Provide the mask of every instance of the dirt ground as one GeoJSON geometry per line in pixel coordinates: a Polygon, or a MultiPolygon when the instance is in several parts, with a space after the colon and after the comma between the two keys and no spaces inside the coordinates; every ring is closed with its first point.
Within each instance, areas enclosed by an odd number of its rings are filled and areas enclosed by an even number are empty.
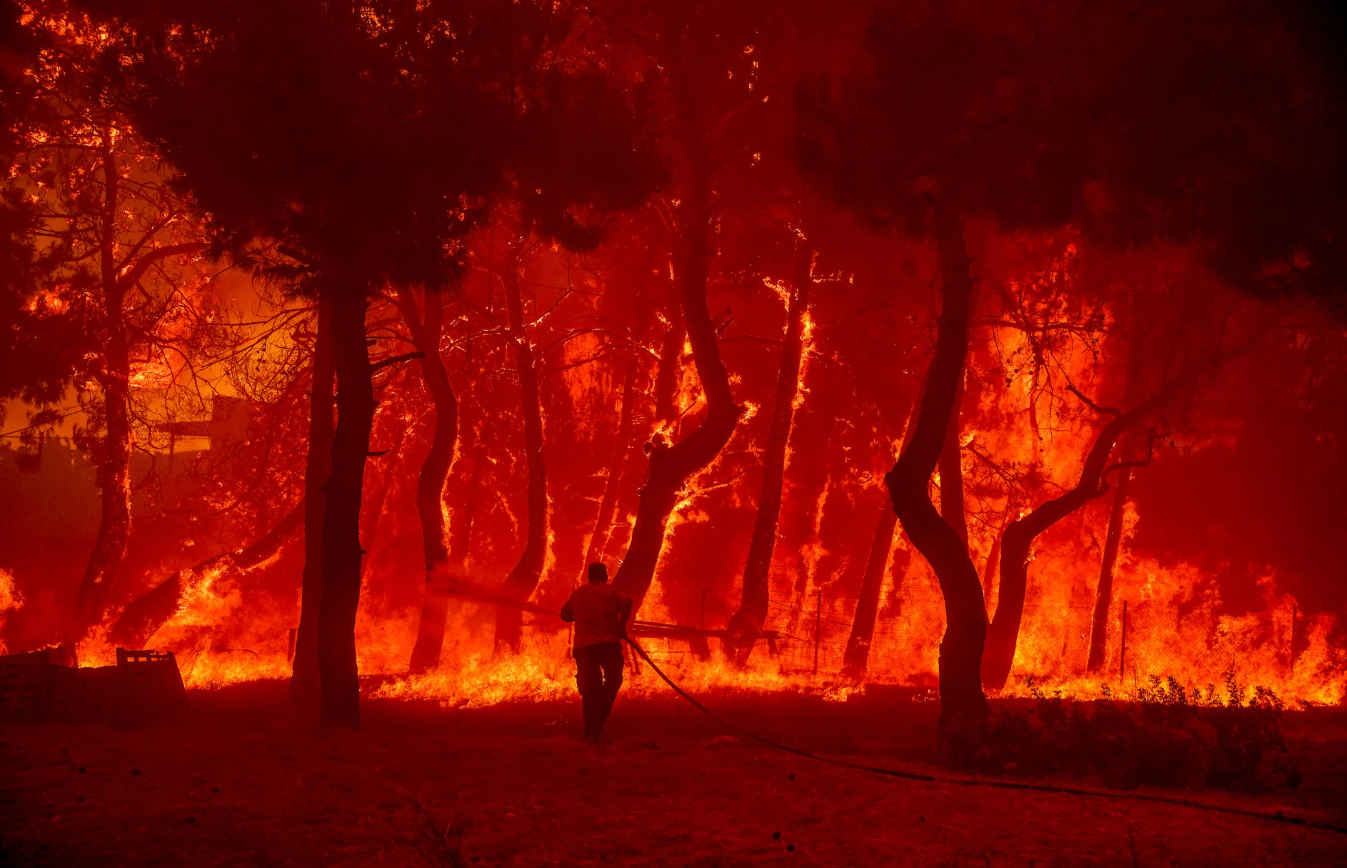
{"type": "MultiPolygon", "coordinates": [[[[454,864],[430,852],[436,827],[460,826],[463,864],[484,866],[751,865],[1075,866],[1347,865],[1347,835],[1172,805],[898,780],[835,767],[726,739],[701,715],[676,699],[619,699],[609,744],[589,746],[576,739],[576,707],[522,704],[459,712],[395,701],[367,701],[363,733],[320,736],[286,723],[281,685],[250,686],[195,695],[191,717],[171,727],[126,731],[94,726],[0,726],[0,864],[18,866],[404,866],[454,864]]],[[[801,747],[917,771],[932,771],[934,706],[879,695],[838,704],[800,697],[718,696],[710,703],[729,719],[801,747]]],[[[1210,792],[1177,795],[1272,812],[1280,810],[1347,826],[1347,723],[1341,710],[1288,715],[1285,727],[1306,775],[1300,789],[1252,797],[1210,792]]]]}

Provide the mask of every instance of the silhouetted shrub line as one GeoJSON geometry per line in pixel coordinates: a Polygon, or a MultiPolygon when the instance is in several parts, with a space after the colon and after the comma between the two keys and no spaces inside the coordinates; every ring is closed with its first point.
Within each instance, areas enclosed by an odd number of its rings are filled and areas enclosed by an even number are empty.
{"type": "MultiPolygon", "coordinates": [[[[1141,801],[1175,805],[1347,834],[1347,828],[1278,811],[1272,813],[1212,804],[1193,799],[1153,794],[1102,791],[1079,787],[971,777],[948,777],[864,764],[817,754],[777,742],[730,723],[710,710],[667,675],[637,642],[627,639],[633,649],[675,693],[722,727],[745,738],[775,749],[830,765],[896,778],[948,785],[973,786],[1064,794],[1127,801],[1141,801]]],[[[1213,707],[1271,712],[1274,726],[1283,706],[1281,700],[1270,690],[1256,688],[1249,705],[1242,704],[1246,689],[1237,683],[1233,670],[1225,673],[1229,705],[1213,707]],[[1261,703],[1270,703],[1272,707],[1261,707],[1261,703]]],[[[1179,683],[1172,677],[1163,688],[1158,677],[1152,677],[1148,694],[1138,696],[1141,707],[1166,704],[1155,700],[1158,695],[1171,699],[1168,707],[1181,706],[1176,700],[1181,696],[1186,701],[1192,694],[1188,691],[1172,689],[1179,683]]],[[[1030,682],[1029,686],[1040,708],[1050,703],[1059,711],[1065,702],[1060,695],[1048,698],[1030,682]]],[[[1214,687],[1210,687],[1203,701],[1216,702],[1214,687]]],[[[996,719],[993,730],[1006,719],[1003,714],[996,719]]],[[[1110,697],[1099,702],[1115,705],[1110,697]]],[[[1191,704],[1183,707],[1196,708],[1208,707],[1191,704]]],[[[990,755],[981,753],[973,759],[984,758],[990,755]]],[[[1281,740],[1280,729],[1276,728],[1277,740],[1281,740]]],[[[1297,773],[1293,786],[1300,781],[1297,773]]]]}
{"type": "Polygon", "coordinates": [[[1030,679],[1026,684],[1035,702],[1031,709],[999,708],[992,717],[986,742],[971,756],[957,758],[960,764],[985,774],[1038,776],[1065,774],[1075,778],[1099,776],[1108,787],[1127,790],[1140,786],[1193,788],[1203,786],[1252,794],[1277,786],[1298,787],[1302,777],[1289,753],[1278,722],[1285,705],[1272,689],[1241,684],[1233,668],[1225,673],[1224,698],[1215,685],[1185,688],[1175,677],[1151,676],[1148,686],[1137,689],[1132,701],[1118,701],[1106,685],[1100,699],[1092,702],[1068,701],[1058,693],[1048,697],[1030,679]]]}

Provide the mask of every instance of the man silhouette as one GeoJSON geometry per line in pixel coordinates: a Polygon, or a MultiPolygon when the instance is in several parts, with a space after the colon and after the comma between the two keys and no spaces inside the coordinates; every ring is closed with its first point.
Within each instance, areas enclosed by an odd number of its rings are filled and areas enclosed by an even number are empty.
{"type": "Polygon", "coordinates": [[[621,646],[633,605],[631,600],[609,584],[606,567],[600,562],[588,566],[588,583],[574,590],[560,612],[562,620],[575,623],[573,653],[577,667],[577,684],[582,700],[585,741],[599,743],[603,725],[610,712],[623,678],[624,661],[621,646]]]}

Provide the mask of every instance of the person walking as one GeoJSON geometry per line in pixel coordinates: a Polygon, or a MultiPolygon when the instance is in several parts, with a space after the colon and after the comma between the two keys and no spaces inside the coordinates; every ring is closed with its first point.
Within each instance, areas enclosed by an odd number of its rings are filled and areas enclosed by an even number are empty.
{"type": "Polygon", "coordinates": [[[623,679],[624,660],[621,647],[633,606],[632,600],[609,583],[607,569],[602,563],[592,563],[587,568],[588,583],[574,590],[560,611],[562,619],[575,624],[573,650],[577,668],[576,682],[582,699],[585,740],[597,744],[623,679]]]}

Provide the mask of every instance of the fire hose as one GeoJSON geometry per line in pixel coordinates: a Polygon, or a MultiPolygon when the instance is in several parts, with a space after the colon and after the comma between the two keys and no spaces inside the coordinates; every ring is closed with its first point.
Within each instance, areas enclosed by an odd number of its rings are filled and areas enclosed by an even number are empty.
{"type": "MultiPolygon", "coordinates": [[[[640,658],[680,697],[728,732],[771,748],[818,762],[889,777],[956,786],[977,786],[1013,790],[1064,794],[1117,800],[1168,804],[1346,834],[1347,827],[1277,811],[1273,813],[1158,794],[1128,793],[1079,787],[1032,783],[954,775],[935,775],[870,765],[824,756],[778,742],[742,728],[721,718],[685,690],[660,668],[640,644],[628,634],[623,639],[640,658]]],[[[436,592],[539,614],[560,617],[560,613],[526,602],[516,601],[496,592],[456,581],[448,588],[436,592]]]]}

